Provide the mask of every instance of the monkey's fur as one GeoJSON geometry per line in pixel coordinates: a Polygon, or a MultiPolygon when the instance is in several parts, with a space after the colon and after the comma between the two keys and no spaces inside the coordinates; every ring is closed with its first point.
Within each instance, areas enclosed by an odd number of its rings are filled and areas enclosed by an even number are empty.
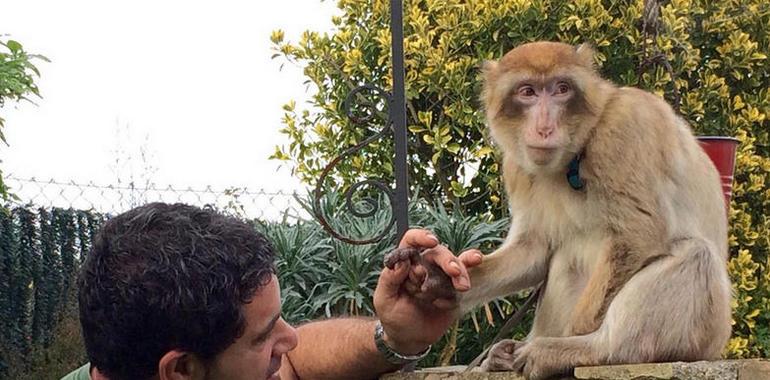
{"type": "Polygon", "coordinates": [[[532,380],[567,373],[574,367],[604,364],[717,359],[730,336],[730,284],[726,268],[727,248],[726,212],[718,173],[687,126],[663,99],[635,88],[618,87],[600,77],[593,66],[593,49],[548,42],[536,42],[515,48],[498,61],[485,64],[483,100],[490,131],[503,156],[503,175],[511,213],[511,228],[503,245],[470,271],[472,289],[458,295],[463,312],[479,304],[545,282],[530,334],[525,342],[502,341],[482,365],[483,370],[509,370],[522,372],[532,380]],[[573,190],[564,176],[570,160],[581,154],[580,174],[585,184],[584,190],[573,190]]]}

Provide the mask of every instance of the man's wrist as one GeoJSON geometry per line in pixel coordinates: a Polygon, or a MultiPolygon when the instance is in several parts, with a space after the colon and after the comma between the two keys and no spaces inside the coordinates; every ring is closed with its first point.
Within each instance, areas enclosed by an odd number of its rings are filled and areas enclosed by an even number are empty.
{"type": "Polygon", "coordinates": [[[416,355],[422,353],[432,346],[429,344],[425,344],[410,342],[396,341],[390,338],[386,332],[383,338],[383,340],[390,348],[399,353],[406,355],[416,355]]]}
{"type": "Polygon", "coordinates": [[[376,345],[378,350],[385,358],[390,363],[398,365],[403,365],[417,361],[425,357],[430,351],[431,345],[407,344],[402,344],[392,341],[385,331],[379,319],[375,326],[375,332],[374,336],[376,345]]]}

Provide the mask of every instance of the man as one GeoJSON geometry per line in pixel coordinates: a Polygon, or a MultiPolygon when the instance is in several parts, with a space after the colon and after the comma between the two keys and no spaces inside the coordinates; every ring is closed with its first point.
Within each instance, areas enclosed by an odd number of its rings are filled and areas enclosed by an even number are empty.
{"type": "MultiPolygon", "coordinates": [[[[393,270],[383,269],[374,296],[374,305],[379,319],[345,318],[309,323],[295,329],[282,319],[280,313],[280,289],[275,275],[272,246],[245,222],[210,211],[190,206],[154,203],[131,210],[108,221],[99,233],[80,273],[78,293],[82,331],[90,364],[68,375],[63,379],[124,380],[150,379],[171,380],[196,379],[368,379],[392,371],[424,355],[432,343],[439,339],[454,320],[454,310],[433,308],[417,301],[406,288],[417,286],[425,269],[400,261],[393,270]]],[[[457,259],[426,230],[410,230],[399,245],[427,248],[426,257],[450,275],[456,289],[462,291],[470,287],[466,268],[479,264],[482,256],[476,251],[467,251],[457,259]]]]}

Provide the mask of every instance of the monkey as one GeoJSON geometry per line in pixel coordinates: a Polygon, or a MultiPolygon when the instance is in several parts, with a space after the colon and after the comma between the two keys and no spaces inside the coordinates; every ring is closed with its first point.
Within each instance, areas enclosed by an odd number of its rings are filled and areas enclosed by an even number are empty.
{"type": "Polygon", "coordinates": [[[470,271],[471,289],[457,296],[461,314],[484,302],[542,284],[533,325],[525,341],[504,340],[494,347],[480,369],[487,371],[502,370],[518,372],[530,379],[541,379],[569,373],[574,367],[649,362],[710,360],[719,358],[731,334],[731,287],[726,265],[728,251],[726,211],[717,170],[699,145],[688,124],[662,98],[636,88],[618,86],[602,78],[594,64],[595,50],[590,46],[541,41],[519,45],[497,61],[488,61],[482,67],[483,87],[481,97],[490,135],[502,156],[502,174],[512,222],[504,243],[470,271]]]}

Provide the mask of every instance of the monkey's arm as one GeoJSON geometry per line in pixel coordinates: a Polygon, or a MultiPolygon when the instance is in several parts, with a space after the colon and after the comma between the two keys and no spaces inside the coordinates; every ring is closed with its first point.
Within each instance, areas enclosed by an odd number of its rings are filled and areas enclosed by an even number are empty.
{"type": "Polygon", "coordinates": [[[477,267],[470,269],[471,287],[467,292],[458,294],[461,312],[465,313],[477,305],[515,292],[536,285],[545,279],[549,260],[547,245],[540,239],[524,239],[515,237],[508,240],[494,252],[484,257],[482,263],[477,267]]]}

